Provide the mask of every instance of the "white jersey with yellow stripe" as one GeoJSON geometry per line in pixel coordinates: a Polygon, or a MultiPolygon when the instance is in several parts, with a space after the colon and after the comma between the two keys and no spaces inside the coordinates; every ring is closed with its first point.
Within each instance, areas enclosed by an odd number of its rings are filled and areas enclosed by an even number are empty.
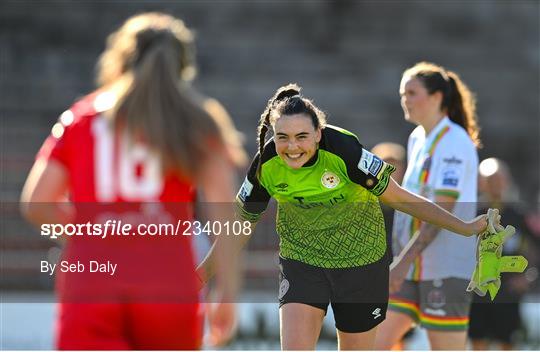
{"type": "MultiPolygon", "coordinates": [[[[453,197],[456,201],[453,213],[458,217],[464,220],[470,220],[476,216],[478,155],[475,146],[465,130],[445,116],[427,136],[423,127],[419,126],[410,134],[408,145],[408,164],[403,183],[404,188],[414,193],[434,201],[437,195],[443,195],[453,197]]],[[[475,266],[475,252],[476,236],[466,237],[445,230],[441,230],[433,241],[415,261],[408,273],[408,278],[416,281],[440,279],[451,277],[469,279],[475,266]]],[[[415,232],[419,229],[421,222],[406,214],[397,211],[394,220],[394,254],[397,255],[405,246],[415,232]]]]}

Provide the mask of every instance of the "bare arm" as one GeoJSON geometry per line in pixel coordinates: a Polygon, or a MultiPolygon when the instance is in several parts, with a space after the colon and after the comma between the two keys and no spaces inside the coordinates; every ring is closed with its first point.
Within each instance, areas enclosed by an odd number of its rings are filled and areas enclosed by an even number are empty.
{"type": "MultiPolygon", "coordinates": [[[[399,262],[408,267],[436,237],[441,229],[433,224],[423,223],[419,230],[412,237],[397,258],[395,262],[399,262]]],[[[444,196],[436,196],[436,203],[444,209],[450,212],[453,210],[455,203],[455,198],[444,196]]]]}
{"type": "MultiPolygon", "coordinates": [[[[233,201],[235,196],[234,181],[234,177],[235,171],[233,165],[223,157],[217,156],[206,162],[201,171],[199,178],[200,182],[207,204],[207,216],[214,221],[226,222],[234,220],[234,206],[233,201]]],[[[223,234],[216,239],[209,254],[197,269],[197,271],[202,278],[206,277],[206,272],[217,274],[217,284],[218,294],[222,296],[222,301],[227,301],[232,302],[237,293],[240,283],[240,268],[238,255],[232,255],[235,251],[237,238],[242,236],[224,235],[223,234]]]]}
{"type": "Polygon", "coordinates": [[[420,196],[418,196],[402,188],[392,178],[385,192],[380,197],[381,201],[398,210],[406,213],[423,221],[431,223],[437,227],[444,228],[452,232],[464,235],[469,236],[483,232],[487,226],[487,222],[485,214],[470,221],[463,221],[441,207],[420,196]]]}
{"type": "MultiPolygon", "coordinates": [[[[206,284],[215,274],[215,256],[216,248],[219,244],[220,238],[216,238],[216,239],[205,257],[197,267],[197,274],[203,283],[206,284]]],[[[248,243],[251,237],[256,225],[255,223],[251,223],[249,233],[249,235],[245,235],[233,236],[235,238],[233,251],[234,255],[240,252],[243,247],[248,243]]]]}
{"type": "Polygon", "coordinates": [[[389,291],[391,294],[397,292],[401,288],[402,284],[406,278],[411,265],[414,261],[422,252],[436,237],[440,230],[441,229],[429,223],[423,223],[420,229],[414,233],[412,237],[407,244],[399,254],[393,261],[390,266],[389,291]]]}
{"type": "Polygon", "coordinates": [[[23,216],[34,225],[39,227],[43,223],[53,223],[64,224],[69,222],[73,217],[73,212],[67,201],[66,196],[68,185],[68,175],[64,166],[60,163],[54,160],[37,160],[31,170],[23,188],[20,200],[20,209],[23,216]]]}

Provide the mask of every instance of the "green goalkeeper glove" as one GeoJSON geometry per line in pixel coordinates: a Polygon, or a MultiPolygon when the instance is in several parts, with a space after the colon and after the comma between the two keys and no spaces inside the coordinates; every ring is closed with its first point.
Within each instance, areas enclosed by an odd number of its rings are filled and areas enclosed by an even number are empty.
{"type": "Polygon", "coordinates": [[[479,295],[484,297],[488,291],[492,300],[494,299],[501,285],[500,274],[504,272],[523,272],[528,265],[528,261],[522,256],[502,256],[503,243],[515,233],[515,228],[509,225],[505,228],[499,223],[500,219],[497,209],[488,209],[488,225],[487,230],[478,236],[477,251],[477,263],[470,282],[467,288],[468,292],[473,291],[479,295]]]}

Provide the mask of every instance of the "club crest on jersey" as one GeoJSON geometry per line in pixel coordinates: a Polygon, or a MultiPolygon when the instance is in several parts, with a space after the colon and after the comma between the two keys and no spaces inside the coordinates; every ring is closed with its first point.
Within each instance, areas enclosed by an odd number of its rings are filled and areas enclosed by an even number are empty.
{"type": "Polygon", "coordinates": [[[329,189],[332,189],[336,187],[340,182],[340,181],[339,177],[335,174],[329,171],[325,171],[327,172],[324,172],[321,178],[321,182],[323,186],[329,189]]]}

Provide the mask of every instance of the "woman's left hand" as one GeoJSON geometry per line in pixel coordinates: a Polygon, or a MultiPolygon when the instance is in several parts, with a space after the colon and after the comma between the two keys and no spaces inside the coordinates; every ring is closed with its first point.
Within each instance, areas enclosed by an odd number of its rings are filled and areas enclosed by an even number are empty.
{"type": "Polygon", "coordinates": [[[390,266],[389,287],[389,291],[391,294],[399,291],[407,275],[409,269],[409,265],[407,265],[403,262],[397,259],[390,266]]]}
{"type": "Polygon", "coordinates": [[[234,336],[237,328],[236,311],[236,306],[234,303],[224,302],[212,302],[214,303],[209,303],[208,318],[209,327],[208,332],[204,339],[204,344],[210,347],[218,347],[223,346],[229,342],[234,336]]]}

